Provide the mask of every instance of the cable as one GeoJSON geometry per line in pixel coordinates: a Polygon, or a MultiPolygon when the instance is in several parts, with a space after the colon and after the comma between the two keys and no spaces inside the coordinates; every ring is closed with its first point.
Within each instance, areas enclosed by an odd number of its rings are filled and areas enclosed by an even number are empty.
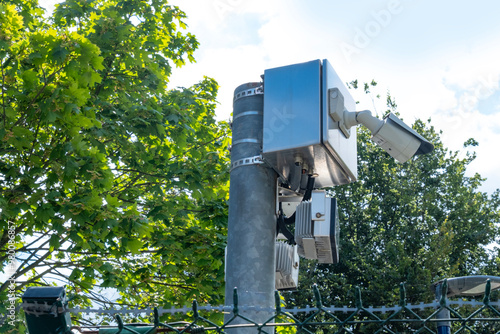
{"type": "MultiPolygon", "coordinates": [[[[315,178],[310,175],[309,174],[308,178],[306,190],[304,195],[302,199],[302,202],[310,200],[312,195],[312,192],[314,189],[315,178]]],[[[295,223],[295,211],[290,217],[284,218],[284,222],[286,225],[290,225],[295,223]]]]}
{"type": "MultiPolygon", "coordinates": [[[[279,207],[279,215],[277,221],[277,235],[280,231],[292,245],[296,244],[295,241],[294,236],[287,227],[286,225],[290,225],[295,223],[295,212],[289,217],[285,218],[283,212],[282,208],[282,204],[280,202],[279,207]]],[[[306,190],[301,202],[307,201],[311,199],[313,189],[314,189],[315,178],[310,175],[309,174],[307,183],[306,190]]]]}

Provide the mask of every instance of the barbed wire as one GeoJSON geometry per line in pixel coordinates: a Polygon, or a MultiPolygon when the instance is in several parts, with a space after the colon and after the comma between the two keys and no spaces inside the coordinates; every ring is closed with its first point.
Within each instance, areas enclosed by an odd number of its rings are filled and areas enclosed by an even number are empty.
{"type": "MultiPolygon", "coordinates": [[[[107,309],[101,308],[87,308],[83,309],[77,308],[70,308],[66,310],[73,314],[87,313],[88,314],[108,314],[112,315],[117,314],[139,314],[152,315],[155,308],[132,309],[126,308],[121,309],[111,308],[107,309]]],[[[457,300],[449,300],[447,305],[459,308],[466,306],[478,308],[484,305],[483,301],[473,300],[468,300],[461,299],[457,300]]],[[[170,307],[166,309],[162,307],[156,308],[160,316],[164,314],[187,314],[192,311],[192,306],[187,305],[181,308],[170,307]]],[[[400,311],[404,308],[395,304],[394,306],[381,306],[377,307],[371,306],[365,308],[369,312],[379,312],[383,314],[390,312],[396,312],[400,311]]],[[[232,312],[234,306],[221,305],[217,306],[207,305],[197,307],[199,311],[232,312]]],[[[310,313],[317,310],[315,306],[306,305],[305,307],[283,308],[282,311],[291,314],[310,313]]],[[[412,310],[421,310],[439,307],[439,301],[434,301],[430,303],[407,304],[406,308],[412,310]]],[[[326,311],[332,313],[340,312],[345,313],[354,312],[359,309],[355,307],[342,306],[340,307],[331,306],[322,308],[326,311]]],[[[239,309],[244,312],[249,311],[275,312],[277,308],[239,305],[239,309]]],[[[500,300],[489,304],[491,306],[500,309],[500,300]]]]}

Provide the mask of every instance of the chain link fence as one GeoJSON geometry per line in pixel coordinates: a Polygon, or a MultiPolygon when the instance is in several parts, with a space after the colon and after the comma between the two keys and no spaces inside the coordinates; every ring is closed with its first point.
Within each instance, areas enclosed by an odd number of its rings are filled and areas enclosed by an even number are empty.
{"type": "MultiPolygon", "coordinates": [[[[400,285],[400,300],[395,306],[367,307],[363,305],[360,289],[356,288],[354,307],[324,306],[317,286],[312,287],[316,305],[303,308],[282,308],[282,300],[279,291],[275,293],[275,308],[266,308],[238,305],[238,291],[234,289],[233,306],[199,306],[195,300],[191,307],[165,309],[161,308],[132,310],[122,309],[67,309],[62,311],[80,314],[96,314],[114,315],[117,324],[110,326],[72,326],[70,333],[95,334],[141,334],[164,333],[168,332],[179,333],[225,333],[230,329],[245,329],[245,333],[322,333],[437,333],[437,322],[449,322],[452,333],[500,333],[500,301],[490,301],[491,285],[488,280],[482,301],[461,299],[449,300],[445,294],[437,300],[431,303],[413,305],[407,302],[404,283],[400,285]],[[152,316],[152,323],[137,323],[125,324],[121,317],[131,314],[137,316],[141,314],[152,316]],[[265,322],[258,323],[244,315],[247,310],[266,312],[270,316],[265,322]],[[161,322],[160,317],[165,314],[181,316],[184,321],[168,322],[161,322]],[[444,319],[439,315],[442,310],[449,310],[450,317],[444,319]]],[[[32,306],[31,311],[25,307],[26,316],[41,316],[40,311],[36,312],[32,306]]],[[[445,280],[443,290],[447,288],[445,280]]],[[[239,332],[231,330],[231,334],[239,332]]]]}

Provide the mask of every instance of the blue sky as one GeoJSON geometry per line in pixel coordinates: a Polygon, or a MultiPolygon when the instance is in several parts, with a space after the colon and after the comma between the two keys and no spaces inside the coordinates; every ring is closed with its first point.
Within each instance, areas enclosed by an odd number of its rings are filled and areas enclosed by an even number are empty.
{"type": "MultiPolygon", "coordinates": [[[[432,118],[432,124],[443,131],[442,140],[451,150],[462,150],[462,143],[472,136],[478,141],[477,158],[470,166],[469,175],[477,172],[488,179],[481,190],[491,192],[500,186],[500,159],[497,154],[500,137],[500,19],[500,2],[481,0],[477,1],[383,0],[338,1],[316,0],[301,1],[296,0],[177,0],[170,3],[177,5],[187,13],[188,30],[196,35],[201,44],[195,55],[197,62],[176,70],[171,80],[171,86],[189,86],[198,81],[205,75],[215,78],[220,84],[218,118],[230,119],[233,91],[240,84],[259,80],[265,69],[318,59],[327,58],[343,80],[370,81],[374,78],[379,84],[375,93],[384,96],[389,91],[396,100],[400,114],[407,123],[411,123],[417,118],[425,119],[432,118]]],[[[373,103],[372,99],[354,91],[354,98],[360,101],[359,110],[368,109],[377,112],[385,110],[383,101],[373,103]]],[[[49,6],[56,0],[40,1],[49,6]]]]}

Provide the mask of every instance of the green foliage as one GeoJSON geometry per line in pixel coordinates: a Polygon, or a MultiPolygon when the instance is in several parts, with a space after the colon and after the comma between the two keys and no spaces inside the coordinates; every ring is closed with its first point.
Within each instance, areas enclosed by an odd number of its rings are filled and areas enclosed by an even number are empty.
{"type": "MultiPolygon", "coordinates": [[[[478,174],[466,176],[466,168],[475,158],[474,153],[449,152],[440,140],[440,135],[429,122],[418,120],[413,125],[414,129],[433,143],[436,149],[430,154],[419,156],[404,164],[398,163],[371,141],[369,131],[358,127],[358,181],[351,184],[328,189],[332,196],[337,198],[340,215],[341,236],[340,245],[340,263],[336,265],[324,265],[311,261],[301,261],[300,284],[305,291],[315,282],[321,291],[325,304],[341,306],[354,302],[354,287],[359,286],[363,293],[364,306],[393,305],[398,302],[399,283],[406,282],[408,302],[412,303],[427,302],[433,299],[429,286],[433,282],[442,278],[475,274],[492,274],[498,276],[498,257],[488,251],[488,246],[498,240],[500,215],[499,191],[489,195],[477,190],[484,180],[478,174]]],[[[312,305],[311,295],[300,290],[287,295],[288,305],[312,305]]],[[[389,94],[387,98],[388,111],[394,112],[396,104],[389,94]]],[[[476,146],[476,142],[470,138],[465,146],[476,146]]],[[[350,85],[357,88],[357,80],[350,85]]]]}
{"type": "MultiPolygon", "coordinates": [[[[185,13],[163,0],[144,1],[140,0],[68,0],[58,5],[52,17],[46,21],[41,17],[43,12],[34,0],[10,0],[0,3],[0,50],[1,72],[0,121],[0,264],[7,265],[8,226],[15,226],[19,267],[15,276],[24,276],[17,285],[18,292],[31,284],[46,284],[48,278],[68,281],[73,292],[100,287],[116,287],[121,293],[120,302],[131,304],[182,304],[195,297],[201,302],[220,303],[223,295],[223,259],[226,227],[228,180],[228,124],[215,122],[217,82],[206,77],[189,89],[170,89],[167,82],[172,68],[193,60],[193,52],[199,45],[193,34],[183,33],[185,13]]],[[[75,302],[87,306],[90,300],[80,297],[75,302]]],[[[0,289],[3,298],[7,287],[5,283],[0,289]]]]}

